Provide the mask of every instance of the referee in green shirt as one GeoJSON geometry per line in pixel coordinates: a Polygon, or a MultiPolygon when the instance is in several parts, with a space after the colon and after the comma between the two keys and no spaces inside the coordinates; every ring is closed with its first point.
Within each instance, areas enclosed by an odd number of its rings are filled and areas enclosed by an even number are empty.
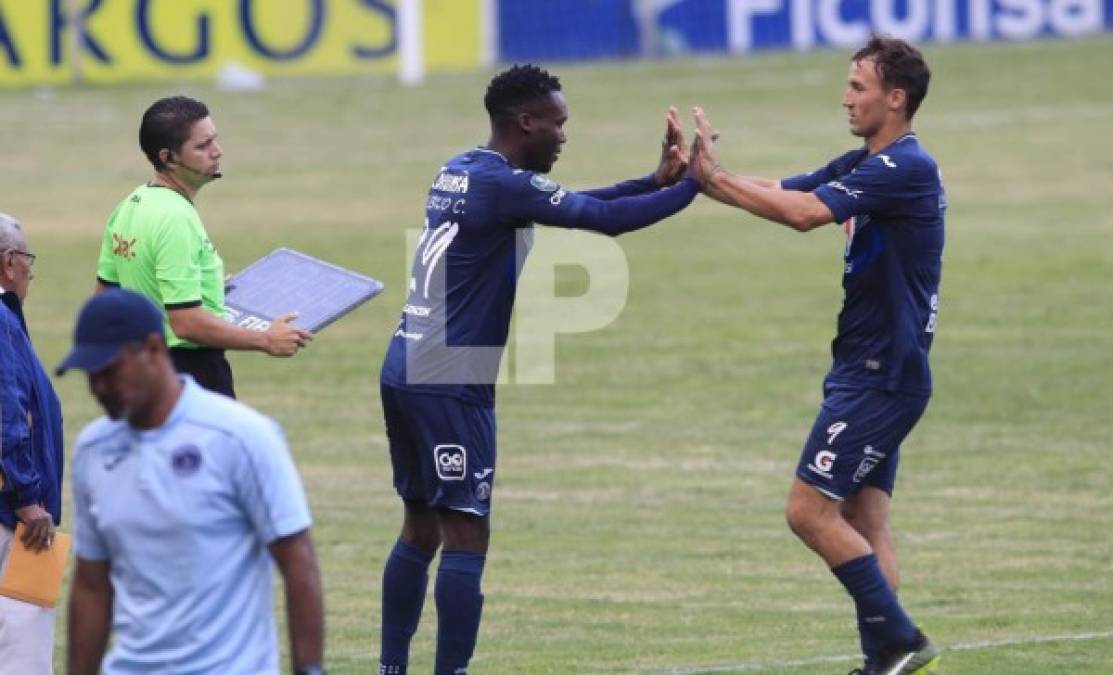
{"type": "Polygon", "coordinates": [[[155,169],[152,181],[135,189],[117,206],[107,222],[98,261],[96,289],[121,286],[147,295],[162,309],[168,346],[177,371],[191,375],[204,388],[234,397],[233,375],[224,353],[226,349],[262,351],[278,357],[290,357],[312,340],[312,334],[290,324],[292,313],[275,320],[265,332],[242,328],[224,320],[224,266],[192,202],[203,185],[220,177],[221,150],[214,124],[204,103],[187,97],[178,96],[158,100],[145,111],[139,132],[141,148],[155,169]]]}

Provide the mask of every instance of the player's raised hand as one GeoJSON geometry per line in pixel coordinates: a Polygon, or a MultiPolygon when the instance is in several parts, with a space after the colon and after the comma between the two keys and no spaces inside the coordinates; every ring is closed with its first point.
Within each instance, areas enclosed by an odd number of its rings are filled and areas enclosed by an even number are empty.
{"type": "Polygon", "coordinates": [[[689,158],[683,135],[683,131],[676,108],[669,106],[666,115],[666,129],[662,144],[662,150],[660,162],[654,174],[654,179],[657,184],[662,187],[674,184],[683,177],[688,166],[689,158]]]}
{"type": "Polygon", "coordinates": [[[693,116],[696,122],[696,131],[690,154],[688,173],[705,188],[712,174],[721,169],[714,146],[714,142],[717,136],[713,131],[709,122],[701,107],[693,107],[693,116]]]}
{"type": "Polygon", "coordinates": [[[289,323],[297,317],[297,312],[291,312],[275,319],[265,333],[266,341],[266,352],[272,356],[283,357],[293,356],[300,349],[305,347],[314,337],[312,333],[289,323]]]}

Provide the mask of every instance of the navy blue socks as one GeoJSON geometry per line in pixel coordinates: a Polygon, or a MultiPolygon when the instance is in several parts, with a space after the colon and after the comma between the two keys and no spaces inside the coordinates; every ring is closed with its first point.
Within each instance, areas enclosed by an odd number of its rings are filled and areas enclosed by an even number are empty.
{"type": "Polygon", "coordinates": [[[382,583],[382,625],[379,675],[406,675],[411,641],[419,622],[425,597],[428,580],[428,568],[434,552],[427,552],[399,539],[392,550],[385,567],[382,583]]]}
{"type": "Polygon", "coordinates": [[[863,650],[867,656],[874,655],[882,648],[905,648],[915,644],[918,636],[917,629],[901,607],[894,592],[882,574],[876,556],[871,553],[832,568],[833,572],[854,600],[857,610],[863,650]]]}
{"type": "Polygon", "coordinates": [[[437,646],[435,675],[464,675],[467,671],[468,663],[474,651],[480,622],[483,600],[480,590],[480,582],[486,557],[479,554],[461,551],[443,551],[434,592],[438,618],[437,646]]]}

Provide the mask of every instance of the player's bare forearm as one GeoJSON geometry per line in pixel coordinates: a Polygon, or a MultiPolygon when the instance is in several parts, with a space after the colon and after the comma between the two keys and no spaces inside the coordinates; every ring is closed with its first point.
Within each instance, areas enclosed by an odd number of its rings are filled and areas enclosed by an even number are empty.
{"type": "Polygon", "coordinates": [[[737,179],[748,182],[763,188],[780,189],[780,181],[762,177],[750,176],[736,176],[737,179]]]}
{"type": "Polygon", "coordinates": [[[283,575],[286,601],[292,661],[297,669],[322,664],[324,644],[324,616],[323,595],[317,561],[311,537],[307,529],[296,534],[276,540],[269,546],[271,554],[283,575]]]}
{"type": "Polygon", "coordinates": [[[109,638],[113,597],[109,576],[109,563],[102,561],[89,561],[78,558],[69,600],[67,628],[67,666],[66,671],[68,675],[96,675],[99,671],[109,638]]]}
{"type": "Polygon", "coordinates": [[[704,189],[707,195],[725,204],[737,207],[759,217],[786,225],[799,231],[807,231],[834,221],[834,217],[827,206],[811,193],[781,189],[776,182],[765,179],[737,176],[719,168],[708,176],[704,189]]]}

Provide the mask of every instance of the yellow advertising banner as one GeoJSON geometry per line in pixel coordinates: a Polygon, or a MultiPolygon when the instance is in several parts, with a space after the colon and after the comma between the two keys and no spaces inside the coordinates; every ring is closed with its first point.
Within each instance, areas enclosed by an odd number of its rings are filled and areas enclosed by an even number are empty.
{"type": "MultiPolygon", "coordinates": [[[[227,64],[237,64],[269,76],[302,75],[332,75],[389,72],[397,67],[396,0],[0,0],[0,85],[65,84],[79,77],[89,83],[190,79],[211,77],[227,64]]],[[[481,31],[480,0],[423,0],[423,45],[426,67],[432,70],[461,69],[479,66],[481,31]]]]}

